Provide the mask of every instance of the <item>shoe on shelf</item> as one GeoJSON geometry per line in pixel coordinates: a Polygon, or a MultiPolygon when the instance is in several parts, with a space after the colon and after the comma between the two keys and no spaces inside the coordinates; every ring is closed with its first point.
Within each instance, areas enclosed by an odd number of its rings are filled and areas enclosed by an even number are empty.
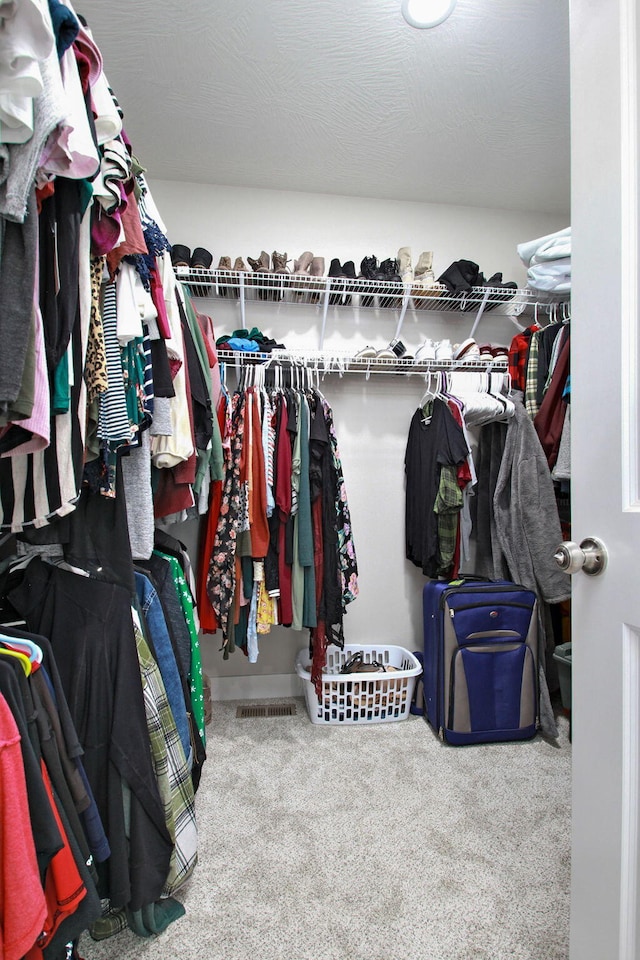
{"type": "Polygon", "coordinates": [[[436,344],[435,349],[435,359],[438,361],[447,361],[452,359],[453,355],[453,351],[451,343],[449,339],[444,339],[436,344]]]}
{"type": "MultiPolygon", "coordinates": [[[[356,281],[355,265],[353,261],[346,261],[342,268],[343,274],[347,281],[356,281]]],[[[352,301],[351,291],[355,290],[355,285],[351,283],[347,283],[345,286],[344,305],[350,305],[352,301]]]]}
{"type": "Polygon", "coordinates": [[[339,259],[335,258],[331,260],[328,276],[334,280],[331,284],[331,289],[337,291],[334,293],[332,292],[329,297],[329,305],[339,305],[343,303],[344,299],[345,285],[339,281],[346,279],[341,265],[339,259]]]}
{"type": "MultiPolygon", "coordinates": [[[[325,274],[325,262],[324,257],[313,257],[310,264],[309,275],[314,278],[324,278],[325,274]]],[[[316,287],[318,291],[324,288],[325,284],[319,280],[310,284],[311,292],[309,293],[308,302],[313,303],[318,303],[320,299],[320,293],[316,291],[316,287]]]]}
{"type": "MultiPolygon", "coordinates": [[[[213,256],[206,248],[200,247],[196,247],[193,251],[189,265],[192,270],[209,270],[213,260],[213,256]]],[[[212,290],[211,285],[193,284],[192,289],[195,296],[202,297],[209,296],[212,290]]]]}
{"type": "Polygon", "coordinates": [[[503,274],[500,272],[491,276],[484,284],[485,287],[494,288],[494,292],[490,293],[490,298],[485,307],[485,312],[495,308],[501,302],[507,302],[513,298],[517,289],[517,285],[514,281],[503,282],[503,274]]]}
{"type": "MultiPolygon", "coordinates": [[[[367,281],[372,281],[377,279],[378,265],[377,257],[373,256],[363,258],[361,262],[359,279],[363,279],[367,281]]],[[[373,302],[373,294],[376,290],[369,283],[362,289],[367,294],[361,298],[361,305],[367,307],[371,306],[373,302]]]]}
{"type": "Polygon", "coordinates": [[[231,271],[231,261],[230,257],[221,256],[217,268],[218,272],[223,271],[223,275],[218,277],[218,288],[220,295],[224,297],[229,296],[231,292],[232,280],[230,276],[225,275],[227,271],[231,271]]]}
{"type": "Polygon", "coordinates": [[[412,265],[411,251],[411,247],[401,247],[398,251],[397,259],[398,265],[398,269],[402,282],[406,284],[412,283],[414,279],[414,273],[412,265]]]}
{"type": "MultiPolygon", "coordinates": [[[[299,285],[299,287],[307,287],[306,280],[311,276],[310,269],[314,256],[311,251],[304,251],[298,259],[294,259],[292,275],[292,286],[299,285]]],[[[299,289],[295,293],[296,298],[299,299],[306,295],[299,289]]]]}
{"type": "MultiPolygon", "coordinates": [[[[271,273],[269,254],[263,250],[257,260],[248,256],[248,261],[254,273],[267,274],[271,273]]],[[[263,300],[272,299],[272,293],[265,288],[268,282],[264,276],[253,281],[258,287],[258,298],[263,300]]]]}
{"type": "Polygon", "coordinates": [[[480,348],[474,339],[468,338],[461,343],[454,345],[452,355],[453,360],[460,360],[464,359],[468,360],[473,359],[478,359],[480,355],[480,348]]]}
{"type": "Polygon", "coordinates": [[[286,252],[283,254],[273,251],[271,260],[272,264],[272,272],[274,276],[273,286],[278,288],[274,292],[273,299],[283,299],[283,289],[288,283],[290,272],[287,266],[288,261],[286,252]]]}
{"type": "Polygon", "coordinates": [[[367,345],[355,354],[353,358],[355,360],[364,360],[376,358],[377,352],[375,348],[367,345]]]}
{"type": "Polygon", "coordinates": [[[272,272],[275,274],[280,274],[289,275],[290,272],[287,266],[287,253],[281,254],[276,251],[273,251],[272,256],[272,272]]]}
{"type": "Polygon", "coordinates": [[[431,338],[426,338],[418,348],[415,353],[415,362],[421,362],[431,361],[435,360],[435,344],[431,338]]]}
{"type": "Polygon", "coordinates": [[[197,269],[210,269],[213,259],[212,255],[207,249],[200,247],[194,248],[194,250],[190,260],[190,267],[197,269]]]}
{"type": "Polygon", "coordinates": [[[430,250],[421,253],[415,268],[414,275],[414,281],[411,290],[415,308],[426,309],[429,304],[424,302],[422,298],[428,298],[437,297],[440,292],[436,284],[433,268],[433,254],[430,250]]]}
{"type": "Polygon", "coordinates": [[[393,352],[397,358],[404,358],[407,352],[407,349],[404,343],[400,340],[396,338],[390,342],[389,347],[393,352]]]}
{"type": "Polygon", "coordinates": [[[174,244],[171,248],[171,261],[177,276],[188,274],[190,272],[191,256],[191,249],[185,245],[181,244],[174,244]]]}
{"type": "MultiPolygon", "coordinates": [[[[398,261],[393,258],[388,258],[380,264],[377,274],[377,278],[383,282],[382,291],[389,293],[390,290],[397,293],[394,287],[399,286],[402,282],[398,269],[398,261]]],[[[387,308],[395,308],[401,306],[403,301],[396,296],[386,296],[380,298],[380,307],[387,308]]]]}
{"type": "Polygon", "coordinates": [[[387,348],[379,350],[376,354],[376,359],[387,360],[397,360],[398,358],[392,349],[387,348]]]}

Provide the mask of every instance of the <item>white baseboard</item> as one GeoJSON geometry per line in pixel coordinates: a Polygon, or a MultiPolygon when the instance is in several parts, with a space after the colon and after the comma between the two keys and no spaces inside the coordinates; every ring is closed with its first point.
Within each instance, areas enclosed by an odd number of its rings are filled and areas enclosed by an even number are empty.
{"type": "Polygon", "coordinates": [[[225,677],[210,677],[212,701],[243,700],[252,700],[291,697],[299,697],[304,695],[302,682],[296,674],[225,677]]]}

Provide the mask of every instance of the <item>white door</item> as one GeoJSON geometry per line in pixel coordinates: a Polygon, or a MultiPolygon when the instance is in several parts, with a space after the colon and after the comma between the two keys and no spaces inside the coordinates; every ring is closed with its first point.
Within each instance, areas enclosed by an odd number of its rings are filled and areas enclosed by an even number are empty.
{"type": "Polygon", "coordinates": [[[573,576],[573,804],[571,960],[640,960],[639,887],[640,684],[640,426],[638,402],[639,281],[637,9],[636,0],[571,0],[572,160],[572,470],[573,540],[596,535],[608,546],[609,564],[602,576],[588,577],[582,571],[573,576]]]}

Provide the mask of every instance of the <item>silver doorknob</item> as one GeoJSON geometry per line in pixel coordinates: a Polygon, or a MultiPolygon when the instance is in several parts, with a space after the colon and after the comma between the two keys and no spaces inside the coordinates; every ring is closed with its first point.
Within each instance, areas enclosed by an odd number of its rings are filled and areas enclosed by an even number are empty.
{"type": "Polygon", "coordinates": [[[571,540],[561,543],[554,554],[554,558],[562,570],[568,574],[573,574],[582,569],[585,574],[592,576],[602,573],[606,566],[608,555],[606,547],[602,541],[594,537],[590,537],[583,540],[579,545],[571,540]]]}

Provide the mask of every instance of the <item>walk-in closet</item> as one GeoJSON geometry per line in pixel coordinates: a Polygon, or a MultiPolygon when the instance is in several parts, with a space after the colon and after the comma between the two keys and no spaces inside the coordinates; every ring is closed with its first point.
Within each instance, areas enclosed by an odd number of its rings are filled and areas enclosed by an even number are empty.
{"type": "Polygon", "coordinates": [[[638,526],[638,73],[636,3],[609,4],[402,0],[193,4],[0,0],[0,955],[8,960],[196,960],[379,960],[599,960],[640,958],[638,878],[640,874],[640,619],[634,573],[638,526]]]}

